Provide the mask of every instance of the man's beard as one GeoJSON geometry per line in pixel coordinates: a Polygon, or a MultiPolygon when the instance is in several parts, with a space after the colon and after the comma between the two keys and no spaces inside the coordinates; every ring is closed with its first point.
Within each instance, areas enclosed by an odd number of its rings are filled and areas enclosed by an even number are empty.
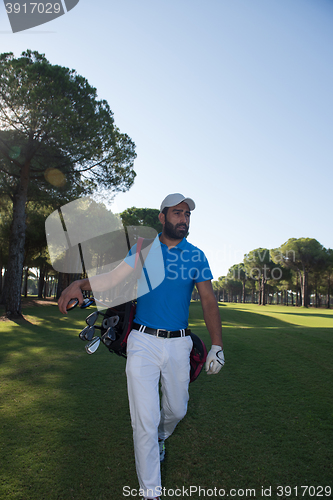
{"type": "Polygon", "coordinates": [[[165,216],[165,221],[164,230],[165,234],[168,238],[178,240],[184,238],[188,233],[189,226],[185,223],[182,223],[174,225],[169,222],[165,216]]]}

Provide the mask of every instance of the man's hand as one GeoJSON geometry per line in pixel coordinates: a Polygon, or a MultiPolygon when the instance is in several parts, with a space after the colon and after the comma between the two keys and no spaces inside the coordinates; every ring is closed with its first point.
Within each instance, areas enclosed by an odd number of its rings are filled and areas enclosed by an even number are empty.
{"type": "Polygon", "coordinates": [[[84,280],[77,280],[79,281],[75,281],[71,284],[65,289],[63,291],[58,301],[58,305],[59,309],[63,314],[67,314],[67,306],[71,299],[75,299],[77,298],[79,302],[77,303],[80,305],[82,304],[84,299],[83,297],[81,285],[84,280]]]}
{"type": "Polygon", "coordinates": [[[113,287],[123,282],[133,271],[132,267],[123,260],[116,268],[109,272],[94,276],[92,278],[79,280],[75,281],[63,291],[58,301],[59,310],[64,314],[68,314],[66,308],[69,301],[77,298],[79,306],[81,306],[83,302],[82,290],[87,291],[91,291],[93,286],[94,293],[96,291],[100,292],[108,290],[111,286],[113,287]]]}
{"type": "Polygon", "coordinates": [[[223,350],[221,346],[216,345],[212,345],[211,349],[208,354],[206,360],[205,369],[208,375],[211,374],[217,374],[225,363],[223,350]]]}

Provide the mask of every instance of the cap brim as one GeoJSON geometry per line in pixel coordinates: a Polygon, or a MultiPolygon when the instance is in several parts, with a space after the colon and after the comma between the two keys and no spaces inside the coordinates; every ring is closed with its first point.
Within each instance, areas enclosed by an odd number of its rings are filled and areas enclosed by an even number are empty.
{"type": "Polygon", "coordinates": [[[195,203],[192,199],[188,198],[185,198],[185,199],[181,201],[184,202],[188,204],[190,211],[194,210],[195,208],[195,203]]]}

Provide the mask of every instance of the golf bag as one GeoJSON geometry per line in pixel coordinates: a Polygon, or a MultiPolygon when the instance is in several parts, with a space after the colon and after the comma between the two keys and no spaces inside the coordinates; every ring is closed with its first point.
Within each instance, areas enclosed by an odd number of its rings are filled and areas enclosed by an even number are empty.
{"type": "MultiPolygon", "coordinates": [[[[104,319],[101,330],[102,332],[101,340],[108,348],[110,352],[115,353],[121,356],[126,357],[127,340],[128,336],[131,331],[136,309],[136,300],[131,300],[114,307],[110,307],[104,314],[104,319]],[[108,318],[116,318],[116,325],[111,328],[111,336],[110,332],[106,335],[108,328],[108,318]]],[[[139,237],[137,242],[135,263],[134,268],[134,274],[132,278],[136,280],[140,277],[142,270],[136,271],[138,259],[140,258],[143,269],[144,262],[141,251],[152,243],[152,239],[143,238],[139,237]]],[[[119,297],[117,301],[119,303],[119,297]]]]}
{"type": "Polygon", "coordinates": [[[136,308],[136,300],[132,300],[117,306],[113,308],[109,308],[105,313],[105,319],[116,317],[119,317],[118,323],[113,327],[112,327],[114,335],[114,340],[110,342],[105,342],[104,340],[107,329],[103,324],[105,325],[104,320],[102,326],[102,333],[101,340],[108,348],[111,353],[115,353],[126,358],[127,338],[131,331],[136,308]]]}
{"type": "Polygon", "coordinates": [[[191,336],[193,343],[193,347],[190,356],[190,382],[194,382],[201,372],[207,357],[207,351],[206,347],[204,343],[198,336],[191,332],[191,336]]]}

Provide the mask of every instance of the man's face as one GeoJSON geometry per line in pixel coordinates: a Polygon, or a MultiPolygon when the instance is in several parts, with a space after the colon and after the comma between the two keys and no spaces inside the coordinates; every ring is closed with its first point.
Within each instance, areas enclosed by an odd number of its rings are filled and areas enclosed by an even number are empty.
{"type": "Polygon", "coordinates": [[[165,235],[171,239],[178,240],[184,238],[187,234],[189,229],[190,217],[190,212],[189,207],[185,201],[173,207],[169,207],[167,214],[164,218],[164,229],[165,235]]]}

